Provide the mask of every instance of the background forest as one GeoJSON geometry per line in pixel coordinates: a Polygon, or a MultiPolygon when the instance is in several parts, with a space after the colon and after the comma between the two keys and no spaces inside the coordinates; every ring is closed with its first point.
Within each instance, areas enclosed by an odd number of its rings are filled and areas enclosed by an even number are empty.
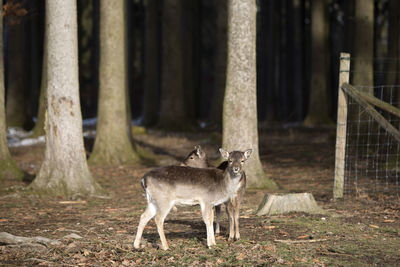
{"type": "MultiPolygon", "coordinates": [[[[392,0],[4,0],[1,24],[0,58],[0,266],[150,266],[244,266],[397,266],[400,259],[400,166],[399,119],[385,115],[380,99],[396,107],[400,101],[400,1],[392,0]],[[206,229],[198,206],[184,206],[170,212],[164,223],[169,246],[167,251],[160,249],[155,220],[150,220],[134,249],[133,244],[140,218],[147,205],[141,182],[144,175],[156,167],[180,164],[189,152],[201,154],[198,144],[207,155],[211,165],[220,163],[218,148],[222,147],[228,151],[253,149],[244,166],[246,174],[235,194],[242,201],[237,208],[235,223],[240,230],[232,241],[227,211],[222,213],[221,230],[214,247],[207,248],[206,229]],[[310,192],[321,208],[315,213],[298,212],[265,214],[260,212],[269,195],[288,194],[310,192]],[[343,90],[354,99],[374,99],[378,110],[361,101],[348,103],[349,117],[343,90]],[[349,167],[355,170],[355,179],[338,179],[341,173],[349,173],[349,167]],[[365,110],[375,115],[375,122],[366,117],[365,110]],[[339,76],[342,84],[350,80],[338,93],[339,76]],[[350,95],[356,88],[360,98],[350,95]],[[342,108],[337,112],[337,101],[342,108]]],[[[301,201],[291,199],[288,206],[301,206],[301,201]]],[[[172,166],[186,173],[188,167],[172,166]]],[[[391,106],[394,116],[400,111],[391,106]]],[[[160,190],[161,195],[175,190],[160,190]]]]}
{"type": "MultiPolygon", "coordinates": [[[[301,124],[308,115],[307,125],[328,124],[335,120],[336,110],[339,52],[346,51],[353,57],[372,61],[375,77],[368,78],[376,85],[388,84],[387,71],[397,71],[398,64],[389,64],[384,59],[397,57],[399,48],[398,25],[400,10],[396,1],[381,0],[323,1],[297,0],[270,1],[257,1],[257,93],[259,126],[295,124],[301,124]],[[313,47],[313,39],[322,38],[319,44],[313,47]],[[313,20],[320,29],[312,28],[313,20]]],[[[182,1],[172,15],[180,17],[180,24],[173,28],[163,22],[163,1],[151,1],[128,0],[126,4],[127,59],[129,96],[132,119],[138,124],[154,126],[160,123],[159,113],[164,101],[170,97],[184,103],[181,113],[174,116],[188,120],[183,125],[198,126],[220,130],[223,93],[225,87],[226,33],[226,1],[197,0],[193,1],[182,1]],[[173,66],[181,62],[175,58],[163,58],[163,31],[178,35],[175,46],[179,50],[176,56],[181,58],[182,65],[163,71],[161,66],[173,66]],[[182,89],[172,90],[170,85],[164,83],[163,78],[169,75],[181,77],[171,71],[181,72],[182,79],[179,85],[182,89]]],[[[9,0],[16,3],[23,12],[16,12],[5,9],[4,42],[5,57],[7,121],[9,126],[21,126],[28,130],[32,128],[37,117],[42,71],[44,32],[44,0],[14,1],[9,0]]],[[[81,107],[84,119],[97,117],[99,44],[99,0],[78,0],[79,74],[81,107]]],[[[372,70],[366,75],[373,76],[372,70]]]]}

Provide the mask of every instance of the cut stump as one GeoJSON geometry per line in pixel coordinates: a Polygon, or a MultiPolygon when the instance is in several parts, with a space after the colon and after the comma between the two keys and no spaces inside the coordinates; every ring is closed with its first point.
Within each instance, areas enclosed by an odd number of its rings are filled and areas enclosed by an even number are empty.
{"type": "Polygon", "coordinates": [[[318,206],[312,194],[310,193],[294,193],[292,194],[285,194],[281,195],[273,194],[265,194],[264,198],[259,207],[256,214],[259,216],[266,215],[270,215],[281,214],[291,212],[303,212],[315,214],[321,214],[326,212],[318,206]]]}

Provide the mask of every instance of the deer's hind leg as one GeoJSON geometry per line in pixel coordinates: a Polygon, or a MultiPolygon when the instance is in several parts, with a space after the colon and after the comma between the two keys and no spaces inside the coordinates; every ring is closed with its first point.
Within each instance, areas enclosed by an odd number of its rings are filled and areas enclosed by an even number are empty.
{"type": "Polygon", "coordinates": [[[220,225],[219,221],[220,223],[221,209],[221,205],[217,205],[216,207],[215,205],[215,219],[216,217],[215,226],[215,233],[218,234],[220,233],[220,225]]]}
{"type": "Polygon", "coordinates": [[[134,247],[135,249],[139,249],[140,247],[141,238],[143,233],[143,230],[146,225],[150,219],[154,217],[157,211],[157,209],[154,203],[150,202],[149,202],[147,207],[143,214],[141,215],[139,224],[134,243],[134,247]]]}
{"type": "Polygon", "coordinates": [[[164,221],[171,209],[174,205],[174,203],[170,202],[166,202],[168,203],[165,203],[160,207],[155,216],[155,221],[160,238],[162,246],[162,249],[167,250],[169,247],[165,236],[164,229],[164,221]]]}

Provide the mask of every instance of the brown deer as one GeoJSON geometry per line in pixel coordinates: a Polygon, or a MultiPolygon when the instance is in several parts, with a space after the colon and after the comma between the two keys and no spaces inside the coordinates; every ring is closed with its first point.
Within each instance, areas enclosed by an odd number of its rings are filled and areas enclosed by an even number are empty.
{"type": "MultiPolygon", "coordinates": [[[[237,191],[225,204],[229,222],[229,240],[236,240],[240,239],[239,225],[239,221],[240,205],[242,199],[245,192],[246,184],[246,176],[244,171],[237,191]]],[[[193,151],[185,158],[181,164],[183,166],[187,166],[201,168],[205,168],[214,167],[209,162],[206,154],[198,144],[193,151]]],[[[219,225],[221,210],[221,205],[215,206],[216,222],[216,226],[215,233],[220,234],[220,223],[219,225]]],[[[227,161],[223,161],[217,168],[223,170],[228,166],[227,161]]]]}
{"type": "Polygon", "coordinates": [[[145,226],[151,218],[155,217],[155,221],[164,251],[169,248],[165,237],[163,225],[166,217],[171,209],[175,205],[189,205],[200,204],[203,219],[206,225],[207,233],[207,243],[208,247],[216,245],[213,226],[213,207],[221,204],[227,201],[237,192],[243,173],[243,164],[250,156],[253,150],[227,152],[221,148],[220,152],[223,158],[228,160],[227,166],[224,171],[216,168],[195,168],[184,166],[167,166],[154,169],[144,175],[141,182],[144,189],[148,204],[147,208],[141,216],[134,243],[134,248],[140,248],[141,237],[145,226]]]}

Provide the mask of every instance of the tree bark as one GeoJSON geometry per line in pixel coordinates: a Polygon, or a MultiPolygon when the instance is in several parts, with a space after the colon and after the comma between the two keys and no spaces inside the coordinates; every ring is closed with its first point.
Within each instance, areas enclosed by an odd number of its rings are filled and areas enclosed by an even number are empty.
{"type": "MultiPolygon", "coordinates": [[[[353,77],[352,84],[356,86],[374,86],[373,73],[374,39],[373,41],[374,33],[374,0],[355,0],[355,30],[353,39],[354,41],[354,55],[355,59],[353,61],[353,77]]],[[[373,95],[373,87],[368,88],[363,88],[363,90],[373,95]]]]}
{"type": "Polygon", "coordinates": [[[145,37],[145,42],[146,44],[144,48],[145,57],[144,62],[145,67],[144,70],[144,93],[143,116],[143,124],[146,126],[153,126],[157,123],[159,103],[160,86],[159,73],[161,61],[160,58],[159,35],[160,37],[158,16],[159,0],[146,0],[145,37]]]}
{"type": "Polygon", "coordinates": [[[185,95],[183,85],[183,60],[182,31],[181,16],[182,18],[182,0],[165,0],[163,8],[162,35],[163,40],[162,57],[162,69],[161,102],[161,107],[158,125],[162,128],[170,130],[186,130],[190,124],[190,120],[185,108],[185,95]]]}
{"type": "MultiPolygon", "coordinates": [[[[388,45],[388,59],[396,59],[400,58],[400,35],[398,31],[400,28],[400,1],[396,0],[389,0],[389,22],[388,45]]],[[[388,62],[388,68],[386,80],[386,84],[391,85],[400,85],[400,79],[399,75],[400,69],[400,60],[392,60],[388,62]]],[[[394,93],[395,95],[393,101],[396,102],[398,107],[400,107],[400,94],[399,90],[395,90],[394,93]]]]}
{"type": "Polygon", "coordinates": [[[102,164],[111,165],[131,163],[138,160],[138,156],[134,151],[128,135],[129,125],[127,125],[127,89],[125,51],[126,47],[124,1],[118,0],[102,0],[100,3],[100,69],[99,73],[100,81],[97,132],[95,141],[93,151],[89,159],[89,164],[102,164]]]}
{"type": "Polygon", "coordinates": [[[304,121],[304,125],[311,126],[329,124],[333,123],[329,117],[328,102],[328,73],[329,59],[328,26],[329,22],[328,11],[328,2],[325,0],[313,0],[311,8],[312,17],[311,20],[312,42],[312,67],[310,97],[307,116],[304,121]]]}
{"type": "MultiPolygon", "coordinates": [[[[23,43],[24,34],[23,30],[22,19],[19,19],[14,22],[9,22],[7,29],[7,58],[6,58],[8,67],[6,72],[7,78],[7,86],[6,117],[8,126],[25,127],[26,129],[30,122],[28,116],[27,100],[29,99],[26,94],[24,81],[28,78],[24,72],[24,54],[23,43]]],[[[10,21],[6,19],[5,22],[10,21]]]]}
{"type": "Polygon", "coordinates": [[[77,10],[75,1],[53,0],[46,2],[46,29],[48,36],[47,49],[48,55],[47,72],[48,82],[46,127],[46,143],[45,158],[39,171],[31,186],[34,191],[39,193],[60,196],[71,199],[83,196],[96,195],[101,192],[101,187],[96,183],[88,169],[83,142],[82,127],[82,121],[79,98],[78,67],[77,26],[77,10]]]}
{"type": "Polygon", "coordinates": [[[228,39],[227,78],[225,95],[223,107],[223,148],[230,151],[237,150],[253,149],[253,154],[247,162],[245,169],[248,180],[248,184],[253,187],[263,187],[276,188],[275,183],[268,179],[263,170],[259,156],[258,141],[257,116],[256,89],[256,6],[254,1],[228,0],[228,39]]]}
{"type": "MultiPolygon", "coordinates": [[[[16,179],[22,179],[24,175],[23,171],[16,165],[11,156],[8,147],[7,139],[6,134],[6,126],[5,103],[5,95],[4,72],[4,67],[3,44],[3,13],[0,13],[0,181],[4,178],[16,179]]],[[[0,0],[1,7],[4,1],[0,0]]]]}
{"type": "Polygon", "coordinates": [[[216,47],[216,54],[214,59],[215,69],[215,79],[213,95],[212,96],[211,109],[208,116],[211,123],[216,125],[219,130],[222,124],[223,102],[225,90],[226,82],[227,41],[227,0],[219,0],[213,2],[217,11],[217,22],[216,29],[217,33],[216,38],[217,38],[216,47]]]}
{"type": "Polygon", "coordinates": [[[41,83],[40,87],[39,102],[37,116],[37,121],[33,129],[32,130],[32,137],[38,137],[44,135],[45,135],[45,118],[46,108],[47,98],[46,100],[47,94],[47,63],[48,59],[47,52],[47,35],[46,30],[45,28],[44,37],[44,42],[43,40],[44,47],[43,51],[42,72],[41,83]]]}

